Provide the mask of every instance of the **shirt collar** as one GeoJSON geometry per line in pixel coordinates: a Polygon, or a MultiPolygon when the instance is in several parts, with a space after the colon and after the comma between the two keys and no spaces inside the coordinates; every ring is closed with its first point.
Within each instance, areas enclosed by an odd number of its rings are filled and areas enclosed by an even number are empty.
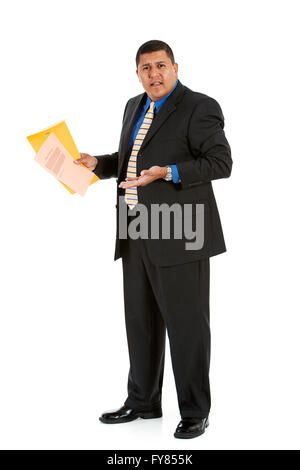
{"type": "MultiPolygon", "coordinates": [[[[168,97],[169,97],[176,87],[178,83],[178,78],[173,88],[169,93],[169,94],[161,98],[160,100],[156,101],[154,106],[156,111],[156,113],[158,113],[160,109],[168,97]]],[[[145,105],[145,110],[147,109],[152,101],[147,94],[147,99],[145,105]]]]}

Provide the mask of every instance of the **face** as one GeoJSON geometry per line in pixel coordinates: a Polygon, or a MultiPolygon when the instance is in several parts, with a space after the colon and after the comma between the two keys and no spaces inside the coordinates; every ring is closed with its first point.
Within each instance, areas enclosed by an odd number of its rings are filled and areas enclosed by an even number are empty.
{"type": "Polygon", "coordinates": [[[178,64],[174,62],[174,66],[164,50],[160,51],[142,54],[139,59],[138,69],[136,71],[138,77],[144,89],[152,101],[156,101],[167,95],[174,88],[178,74],[178,64]]]}

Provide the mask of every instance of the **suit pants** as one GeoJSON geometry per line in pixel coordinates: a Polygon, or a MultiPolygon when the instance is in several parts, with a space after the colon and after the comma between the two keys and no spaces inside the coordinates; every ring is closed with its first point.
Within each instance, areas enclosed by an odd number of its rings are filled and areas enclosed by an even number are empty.
{"type": "Polygon", "coordinates": [[[122,255],[126,330],[130,365],[128,380],[128,396],[124,404],[138,410],[151,410],[161,407],[165,352],[165,340],[167,331],[170,347],[170,351],[180,413],[182,418],[203,418],[208,416],[211,403],[209,376],[210,352],[209,297],[209,283],[210,269],[209,258],[183,264],[167,267],[153,265],[148,255],[144,239],[134,240],[129,238],[124,240],[125,248],[122,255]]]}

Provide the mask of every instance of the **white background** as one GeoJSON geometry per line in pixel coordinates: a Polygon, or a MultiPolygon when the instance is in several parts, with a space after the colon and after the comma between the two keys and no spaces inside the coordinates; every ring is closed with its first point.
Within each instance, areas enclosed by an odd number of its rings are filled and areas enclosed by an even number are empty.
{"type": "Polygon", "coordinates": [[[299,43],[297,1],[195,1],[131,2],[10,0],[1,2],[0,14],[1,66],[0,106],[1,152],[1,203],[0,446],[5,449],[299,449],[300,391],[299,364],[299,158],[299,43]],[[163,393],[163,419],[139,420],[127,424],[105,425],[97,420],[102,412],[120,407],[125,399],[129,364],[124,321],[121,261],[113,262],[115,227],[116,180],[99,181],[91,186],[85,196],[72,195],[34,161],[34,153],[25,136],[65,119],[80,151],[96,155],[117,151],[124,106],[129,98],[143,92],[135,73],[135,55],[139,45],[151,39],[160,39],[170,43],[179,66],[179,78],[184,85],[213,97],[220,103],[225,117],[225,132],[232,149],[233,167],[231,178],[213,182],[228,252],[211,259],[211,322],[212,340],[211,373],[212,405],[209,428],[203,436],[189,440],[174,439],[173,432],[180,419],[168,343],[163,393]]]}

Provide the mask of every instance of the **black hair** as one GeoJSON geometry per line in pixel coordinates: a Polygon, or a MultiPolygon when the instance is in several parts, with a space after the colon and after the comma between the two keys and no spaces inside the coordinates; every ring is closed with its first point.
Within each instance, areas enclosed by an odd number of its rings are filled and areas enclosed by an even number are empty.
{"type": "Polygon", "coordinates": [[[136,67],[138,68],[139,61],[141,53],[142,54],[149,53],[158,51],[163,50],[165,51],[167,55],[170,59],[173,65],[174,65],[175,62],[173,52],[169,45],[166,43],[162,41],[158,40],[151,40],[141,45],[138,50],[136,56],[136,67]]]}

